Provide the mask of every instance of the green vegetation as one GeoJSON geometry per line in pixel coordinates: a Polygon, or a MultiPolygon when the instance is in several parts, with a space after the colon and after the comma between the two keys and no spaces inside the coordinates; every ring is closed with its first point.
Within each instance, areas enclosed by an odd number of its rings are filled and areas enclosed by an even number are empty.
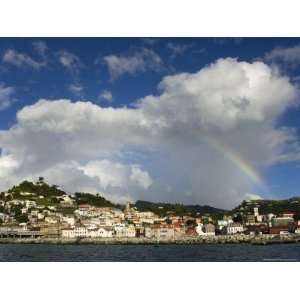
{"type": "Polygon", "coordinates": [[[300,197],[294,197],[284,200],[262,200],[248,201],[244,201],[238,206],[232,210],[232,213],[236,213],[245,215],[249,214],[253,214],[254,207],[258,207],[259,209],[259,213],[262,214],[274,213],[274,214],[278,215],[284,212],[285,211],[289,211],[295,213],[295,217],[294,215],[295,220],[299,220],[300,218],[300,197]]]}
{"type": "Polygon", "coordinates": [[[161,216],[164,216],[170,214],[179,215],[177,216],[187,215],[196,216],[200,214],[214,214],[225,213],[225,210],[223,210],[208,206],[192,205],[185,205],[178,203],[174,204],[168,203],[155,203],[147,201],[144,201],[138,200],[135,205],[139,211],[151,211],[161,216]]]}
{"type": "MultiPolygon", "coordinates": [[[[161,202],[157,203],[139,200],[134,204],[139,211],[151,211],[160,216],[176,215],[179,216],[188,215],[193,217],[200,216],[208,216],[214,221],[222,219],[224,215],[233,215],[235,221],[242,221],[243,216],[253,213],[254,207],[259,207],[259,214],[264,214],[273,213],[277,215],[285,211],[292,211],[295,215],[295,220],[300,220],[300,197],[295,197],[285,200],[264,200],[244,201],[238,206],[231,211],[215,208],[210,206],[192,205],[186,205],[179,203],[165,203],[161,202]]],[[[2,191],[0,194],[0,200],[8,201],[13,199],[28,200],[35,201],[37,205],[44,206],[56,206],[57,211],[67,214],[72,214],[76,207],[76,205],[87,204],[98,207],[112,207],[124,209],[124,205],[113,203],[102,196],[98,194],[76,192],[74,198],[75,202],[75,207],[61,207],[59,204],[62,196],[67,194],[56,185],[50,185],[45,182],[42,176],[36,183],[24,181],[7,191],[13,195],[6,197],[2,191]]],[[[19,207],[13,207],[12,209],[16,219],[25,222],[27,217],[23,215],[19,207]]],[[[1,206],[0,212],[5,213],[10,213],[1,206]]]]}
{"type": "Polygon", "coordinates": [[[77,192],[79,193],[75,193],[76,201],[77,204],[87,204],[92,205],[96,207],[116,207],[116,205],[111,202],[107,200],[103,197],[98,194],[94,195],[89,193],[81,193],[77,192]]]}
{"type": "Polygon", "coordinates": [[[61,196],[65,194],[65,192],[59,189],[57,185],[51,185],[51,186],[44,182],[44,181],[41,177],[38,182],[36,184],[28,181],[24,181],[17,186],[14,186],[7,192],[12,193],[20,198],[25,197],[21,195],[21,191],[23,193],[28,193],[33,194],[37,196],[43,196],[47,198],[56,197],[57,197],[61,196]]]}
{"type": "Polygon", "coordinates": [[[14,213],[15,218],[18,223],[28,222],[28,217],[27,215],[22,213],[21,208],[20,206],[12,206],[11,211],[12,212],[14,213]]]}

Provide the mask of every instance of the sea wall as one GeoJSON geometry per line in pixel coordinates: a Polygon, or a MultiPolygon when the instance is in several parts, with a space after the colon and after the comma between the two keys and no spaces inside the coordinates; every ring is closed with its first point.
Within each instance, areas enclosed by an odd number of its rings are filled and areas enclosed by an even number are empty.
{"type": "Polygon", "coordinates": [[[210,244],[230,244],[247,243],[257,245],[265,245],[279,243],[295,243],[300,241],[300,235],[293,235],[284,236],[274,235],[262,235],[258,236],[244,235],[228,235],[205,237],[188,237],[173,239],[166,239],[132,238],[82,238],[78,239],[56,238],[48,238],[44,237],[38,238],[0,238],[0,244],[57,244],[55,245],[64,244],[107,244],[126,245],[161,244],[210,244]]]}

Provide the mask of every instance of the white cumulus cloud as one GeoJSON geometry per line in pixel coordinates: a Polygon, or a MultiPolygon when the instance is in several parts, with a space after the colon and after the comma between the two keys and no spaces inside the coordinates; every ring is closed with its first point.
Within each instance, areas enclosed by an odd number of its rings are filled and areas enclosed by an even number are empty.
{"type": "Polygon", "coordinates": [[[102,107],[90,102],[75,102],[65,99],[52,101],[44,99],[22,109],[17,113],[17,123],[9,129],[0,131],[0,146],[16,165],[0,176],[2,187],[24,178],[42,175],[73,191],[78,189],[100,192],[114,200],[141,199],[157,201],[170,201],[206,204],[229,208],[238,203],[246,193],[258,193],[257,189],[264,188],[263,173],[268,166],[282,160],[299,159],[299,147],[295,132],[292,128],[280,128],[277,121],[285,111],[297,104],[298,90],[287,77],[281,75],[262,62],[243,62],[230,58],[218,60],[194,73],[185,73],[164,77],[159,86],[160,94],[156,96],[150,95],[138,100],[135,107],[125,108],[102,107]]]}
{"type": "Polygon", "coordinates": [[[287,66],[294,67],[298,66],[300,62],[300,45],[294,45],[296,46],[286,47],[277,47],[272,50],[271,51],[266,53],[264,59],[269,62],[282,63],[286,64],[287,66]]]}

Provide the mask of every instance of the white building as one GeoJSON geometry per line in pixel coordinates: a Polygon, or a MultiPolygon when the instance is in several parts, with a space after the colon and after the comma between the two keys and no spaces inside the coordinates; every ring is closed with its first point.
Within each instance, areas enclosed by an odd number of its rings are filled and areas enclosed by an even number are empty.
{"type": "Polygon", "coordinates": [[[215,234],[215,226],[213,224],[209,224],[203,225],[202,223],[198,223],[198,224],[195,229],[198,235],[201,236],[214,236],[215,234]]]}
{"type": "Polygon", "coordinates": [[[82,226],[80,227],[76,227],[73,229],[63,229],[62,232],[62,237],[67,238],[76,238],[80,237],[84,238],[89,237],[89,233],[87,228],[82,226]]]}
{"type": "Polygon", "coordinates": [[[76,227],[73,229],[63,229],[62,232],[62,237],[65,238],[109,238],[113,236],[113,232],[111,229],[105,228],[90,228],[90,229],[83,226],[79,226],[81,227],[76,227]]]}
{"type": "Polygon", "coordinates": [[[242,224],[238,223],[232,223],[227,226],[227,234],[233,234],[242,233],[244,230],[244,228],[242,224]]]}
{"type": "Polygon", "coordinates": [[[89,230],[89,236],[92,238],[111,238],[113,235],[113,231],[109,229],[103,228],[99,228],[97,229],[89,230]]]}
{"type": "Polygon", "coordinates": [[[36,206],[36,202],[34,201],[29,200],[25,200],[25,206],[28,208],[35,207],[36,206]]]}
{"type": "Polygon", "coordinates": [[[114,225],[114,229],[116,237],[135,237],[136,235],[136,231],[134,225],[130,225],[126,226],[128,225],[121,223],[120,224],[116,224],[114,225]]]}
{"type": "Polygon", "coordinates": [[[156,224],[149,226],[145,227],[145,237],[148,238],[167,239],[173,239],[175,236],[175,231],[173,226],[169,225],[157,225],[156,224]]]}
{"type": "Polygon", "coordinates": [[[72,216],[63,216],[62,219],[62,221],[68,224],[72,227],[75,225],[75,218],[72,216]]]}
{"type": "Polygon", "coordinates": [[[195,229],[198,235],[201,236],[206,236],[206,234],[204,230],[204,225],[202,223],[198,223],[198,224],[195,229]]]}
{"type": "Polygon", "coordinates": [[[226,220],[218,220],[217,223],[219,228],[221,229],[226,226],[228,225],[228,221],[226,220]]]}
{"type": "Polygon", "coordinates": [[[21,191],[20,194],[22,196],[35,196],[36,194],[35,193],[25,192],[21,191]]]}
{"type": "Polygon", "coordinates": [[[63,199],[63,203],[73,205],[74,203],[74,199],[72,199],[69,195],[65,194],[67,195],[62,195],[61,198],[63,199]]]}

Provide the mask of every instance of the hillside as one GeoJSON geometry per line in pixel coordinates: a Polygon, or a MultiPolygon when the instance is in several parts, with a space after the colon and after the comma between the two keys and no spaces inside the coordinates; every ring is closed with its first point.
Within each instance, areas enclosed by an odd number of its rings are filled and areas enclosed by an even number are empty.
{"type": "Polygon", "coordinates": [[[40,178],[38,182],[34,183],[29,181],[24,181],[19,184],[20,185],[14,186],[8,190],[8,192],[14,194],[15,196],[22,197],[22,193],[24,193],[33,194],[37,196],[52,197],[58,197],[63,195],[66,194],[65,192],[60,189],[59,188],[59,187],[55,185],[51,185],[51,186],[46,183],[43,178],[40,178]]]}
{"type": "MultiPolygon", "coordinates": [[[[217,217],[222,217],[223,214],[242,215],[253,214],[254,207],[259,207],[259,214],[264,214],[273,213],[278,215],[285,211],[290,211],[295,213],[295,219],[300,221],[300,197],[295,197],[284,200],[258,200],[244,201],[239,205],[230,211],[213,207],[206,205],[187,205],[180,203],[170,203],[158,202],[158,203],[140,200],[136,201],[135,206],[139,211],[151,211],[161,216],[165,216],[169,214],[182,215],[188,215],[193,216],[209,214],[214,218],[217,217]]],[[[8,190],[8,192],[12,195],[5,199],[4,193],[0,193],[0,199],[8,200],[13,199],[26,199],[34,201],[40,205],[51,206],[58,206],[62,200],[62,197],[67,194],[56,185],[48,185],[41,176],[38,181],[35,183],[28,181],[24,181],[8,190]]],[[[88,204],[98,207],[113,207],[123,209],[125,205],[114,203],[99,194],[77,192],[72,196],[75,205],[88,204]]]]}
{"type": "Polygon", "coordinates": [[[78,204],[88,204],[97,207],[115,207],[117,208],[122,207],[118,204],[112,203],[112,202],[103,197],[98,194],[94,195],[95,194],[85,193],[81,193],[77,192],[74,194],[77,205],[78,204]]]}
{"type": "Polygon", "coordinates": [[[260,214],[264,214],[273,213],[277,215],[285,211],[290,211],[295,213],[295,219],[300,219],[300,197],[293,197],[288,199],[282,200],[260,200],[244,201],[238,206],[232,210],[232,213],[237,213],[246,215],[249,214],[253,214],[253,210],[255,206],[259,208],[259,212],[260,214]]]}
{"type": "Polygon", "coordinates": [[[193,216],[201,214],[221,214],[226,213],[226,211],[222,209],[215,208],[210,206],[190,205],[186,205],[178,203],[177,204],[165,203],[157,203],[146,201],[138,200],[135,204],[135,208],[136,206],[138,210],[142,211],[146,211],[148,210],[152,211],[157,214],[162,216],[167,214],[169,213],[173,213],[177,215],[186,215],[188,214],[193,216]]]}

